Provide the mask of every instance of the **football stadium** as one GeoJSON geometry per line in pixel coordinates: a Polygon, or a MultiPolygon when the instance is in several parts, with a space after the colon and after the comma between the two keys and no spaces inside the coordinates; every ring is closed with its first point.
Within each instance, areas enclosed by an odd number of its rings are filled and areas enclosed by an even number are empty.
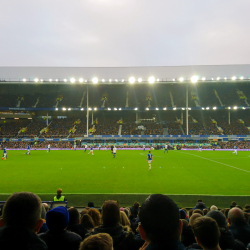
{"type": "Polygon", "coordinates": [[[0,250],[237,250],[250,250],[250,65],[249,0],[227,1],[140,0],[134,1],[121,0],[49,1],[14,0],[1,2],[0,80],[0,250]]]}

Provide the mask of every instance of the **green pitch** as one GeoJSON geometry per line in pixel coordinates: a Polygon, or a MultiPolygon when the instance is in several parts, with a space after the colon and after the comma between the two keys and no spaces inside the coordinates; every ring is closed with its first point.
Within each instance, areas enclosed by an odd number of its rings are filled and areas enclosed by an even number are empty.
{"type": "Polygon", "coordinates": [[[152,169],[148,171],[147,155],[148,151],[137,150],[131,151],[126,151],[118,150],[116,158],[114,160],[110,150],[104,151],[95,150],[93,156],[81,150],[53,151],[46,153],[46,151],[31,151],[30,155],[25,154],[26,151],[14,151],[8,150],[8,157],[7,161],[1,160],[0,169],[1,176],[0,187],[1,193],[9,194],[18,191],[29,191],[41,194],[55,194],[56,188],[62,188],[65,194],[75,194],[90,193],[94,194],[113,193],[130,193],[145,194],[153,193],[176,194],[238,195],[249,195],[250,163],[250,152],[238,152],[237,156],[227,151],[204,151],[200,153],[197,151],[171,151],[167,154],[162,151],[153,150],[153,156],[152,169]]]}

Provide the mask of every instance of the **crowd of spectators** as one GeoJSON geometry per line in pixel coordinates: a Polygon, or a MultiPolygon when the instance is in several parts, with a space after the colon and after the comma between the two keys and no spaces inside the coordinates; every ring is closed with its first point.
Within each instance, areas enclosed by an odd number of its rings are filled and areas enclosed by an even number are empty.
{"type": "Polygon", "coordinates": [[[244,250],[249,249],[250,237],[250,205],[239,206],[234,200],[228,208],[219,209],[214,205],[208,208],[202,200],[198,200],[196,205],[191,209],[179,208],[172,199],[165,195],[159,194],[150,195],[141,206],[137,201],[130,207],[121,207],[117,201],[107,199],[100,208],[95,208],[93,202],[89,202],[87,207],[80,211],[76,208],[59,206],[49,210],[48,204],[42,203],[39,197],[35,194],[27,192],[13,193],[8,199],[1,210],[0,231],[0,241],[1,249],[37,249],[50,250],[54,249],[91,250],[155,250],[169,249],[182,250],[190,249],[219,250],[223,249],[244,250]]]}

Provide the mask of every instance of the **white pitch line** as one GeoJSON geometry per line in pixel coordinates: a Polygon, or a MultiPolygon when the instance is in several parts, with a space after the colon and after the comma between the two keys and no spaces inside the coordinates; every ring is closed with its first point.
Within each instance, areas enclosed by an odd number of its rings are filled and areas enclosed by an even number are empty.
{"type": "Polygon", "coordinates": [[[230,165],[226,164],[216,161],[212,160],[208,158],[203,157],[196,155],[188,153],[183,153],[186,154],[198,157],[203,159],[217,163],[223,165],[236,169],[246,172],[250,173],[250,171],[244,170],[230,165]]]}

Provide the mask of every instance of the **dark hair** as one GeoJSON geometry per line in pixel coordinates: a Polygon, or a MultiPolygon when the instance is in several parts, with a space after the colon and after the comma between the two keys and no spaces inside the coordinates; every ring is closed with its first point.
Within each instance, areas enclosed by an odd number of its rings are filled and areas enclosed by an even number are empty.
{"type": "Polygon", "coordinates": [[[189,217],[189,219],[192,215],[194,210],[192,209],[190,209],[188,213],[189,217]]]}
{"type": "Polygon", "coordinates": [[[200,209],[196,209],[193,211],[193,215],[194,213],[198,213],[202,215],[203,216],[204,215],[203,211],[200,210],[200,209]]]}
{"type": "Polygon", "coordinates": [[[231,210],[229,208],[225,208],[224,210],[224,214],[227,219],[228,217],[228,212],[231,210]]]}
{"type": "Polygon", "coordinates": [[[203,215],[205,215],[210,211],[208,209],[203,209],[203,215]]]}
{"type": "Polygon", "coordinates": [[[68,210],[69,214],[69,224],[67,225],[74,225],[79,224],[79,221],[80,215],[77,209],[75,208],[71,208],[68,210]]]}
{"type": "Polygon", "coordinates": [[[142,228],[143,228],[146,234],[147,238],[151,241],[155,242],[160,245],[166,245],[170,246],[179,239],[180,234],[179,217],[179,210],[176,204],[168,197],[164,195],[160,194],[154,194],[149,196],[142,205],[140,211],[139,216],[142,228]]]}
{"type": "Polygon", "coordinates": [[[41,215],[41,199],[35,194],[28,192],[22,192],[18,193],[14,193],[9,197],[4,206],[3,211],[3,223],[7,226],[17,226],[21,225],[26,227],[32,230],[34,229],[41,215]]]}
{"type": "Polygon", "coordinates": [[[138,209],[140,205],[139,202],[134,202],[133,207],[136,209],[138,209]]]}
{"type": "Polygon", "coordinates": [[[110,200],[104,203],[102,209],[102,221],[105,226],[110,226],[110,227],[114,226],[118,224],[120,220],[120,211],[118,203],[110,200]]]}
{"type": "Polygon", "coordinates": [[[219,241],[220,234],[219,229],[217,222],[213,219],[208,217],[198,217],[194,222],[192,226],[192,229],[195,237],[199,240],[203,247],[210,249],[214,248],[218,245],[219,241]]]}
{"type": "Polygon", "coordinates": [[[238,204],[234,201],[232,201],[231,204],[231,206],[236,206],[238,204]]]}
{"type": "Polygon", "coordinates": [[[202,202],[202,200],[200,199],[198,199],[197,202],[202,202]]]}
{"type": "Polygon", "coordinates": [[[87,214],[91,217],[94,223],[94,227],[96,227],[100,225],[101,221],[101,215],[100,213],[97,209],[91,208],[89,209],[87,214]]]}
{"type": "Polygon", "coordinates": [[[80,223],[88,230],[92,229],[96,226],[94,226],[94,222],[92,218],[87,214],[85,214],[81,217],[81,221],[80,223]]]}

